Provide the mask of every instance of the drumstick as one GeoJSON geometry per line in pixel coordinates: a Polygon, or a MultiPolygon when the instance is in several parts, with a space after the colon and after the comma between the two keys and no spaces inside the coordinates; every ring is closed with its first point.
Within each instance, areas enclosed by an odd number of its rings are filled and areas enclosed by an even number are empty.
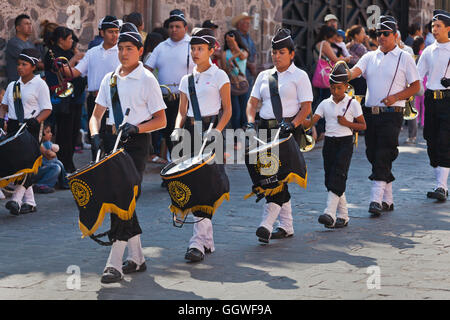
{"type": "Polygon", "coordinates": [[[101,152],[101,149],[100,149],[97,151],[96,160],[95,162],[97,163],[99,161],[101,152]]]}
{"type": "Polygon", "coordinates": [[[277,140],[281,130],[281,128],[279,128],[274,139],[272,140],[275,141],[277,140]]]}
{"type": "Polygon", "coordinates": [[[202,146],[198,155],[197,158],[201,158],[200,157],[202,154],[205,147],[206,147],[207,139],[206,137],[210,132],[212,130],[213,122],[211,122],[207,131],[205,135],[205,139],[204,140],[202,146]]]}
{"type": "MultiPolygon", "coordinates": [[[[119,142],[122,134],[123,128],[119,131],[114,147],[113,152],[113,153],[116,152],[118,145],[119,142]]],[[[122,121],[121,127],[126,123],[130,110],[130,108],[127,108],[125,114],[124,118],[123,119],[123,123],[122,121]]]]}
{"type": "MultiPolygon", "coordinates": [[[[15,139],[21,132],[25,127],[27,124],[25,123],[27,122],[23,123],[21,127],[19,129],[14,136],[15,139]]],[[[31,116],[33,116],[35,112],[35,110],[33,110],[31,114],[31,116]]]]}

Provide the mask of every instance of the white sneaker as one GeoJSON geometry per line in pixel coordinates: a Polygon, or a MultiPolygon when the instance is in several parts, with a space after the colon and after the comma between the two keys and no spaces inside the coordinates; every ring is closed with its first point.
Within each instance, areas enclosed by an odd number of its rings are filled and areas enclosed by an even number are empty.
{"type": "Polygon", "coordinates": [[[405,143],[408,144],[416,144],[416,138],[414,137],[415,138],[410,138],[406,139],[405,143]]]}
{"type": "Polygon", "coordinates": [[[6,199],[6,198],[3,192],[0,190],[0,200],[6,199]]]}

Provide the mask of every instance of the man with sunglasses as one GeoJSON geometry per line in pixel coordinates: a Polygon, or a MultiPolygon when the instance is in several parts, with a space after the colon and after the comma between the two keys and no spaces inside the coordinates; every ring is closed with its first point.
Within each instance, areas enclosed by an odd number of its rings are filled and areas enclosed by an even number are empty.
{"type": "Polygon", "coordinates": [[[450,170],[450,40],[448,36],[450,29],[450,13],[443,10],[436,10],[433,12],[432,27],[432,32],[436,41],[425,49],[420,57],[418,64],[418,68],[421,80],[427,75],[427,89],[425,93],[425,119],[423,135],[427,143],[427,150],[431,165],[434,169],[436,181],[436,186],[433,192],[427,192],[427,197],[435,199],[439,201],[446,201],[448,194],[448,186],[447,182],[450,170]]]}
{"type": "Polygon", "coordinates": [[[403,121],[403,110],[406,100],[420,90],[419,75],[413,58],[404,52],[396,45],[397,35],[397,22],[393,16],[381,16],[376,31],[379,46],[377,50],[366,53],[349,72],[350,80],[362,76],[367,80],[367,88],[365,105],[363,111],[367,126],[365,135],[366,155],[372,166],[372,172],[368,179],[373,181],[370,200],[369,211],[375,218],[385,211],[392,211],[394,207],[393,202],[392,183],[395,179],[391,171],[393,161],[398,157],[398,139],[403,121]]]}

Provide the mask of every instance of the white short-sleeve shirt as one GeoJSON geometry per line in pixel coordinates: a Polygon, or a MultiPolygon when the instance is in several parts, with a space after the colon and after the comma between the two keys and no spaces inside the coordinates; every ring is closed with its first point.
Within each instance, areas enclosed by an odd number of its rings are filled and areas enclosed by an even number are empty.
{"type": "MultiPolygon", "coordinates": [[[[370,51],[363,55],[356,65],[362,72],[362,76],[367,80],[367,88],[365,104],[367,107],[382,106],[387,106],[381,101],[389,95],[392,95],[404,90],[407,85],[419,80],[419,76],[416,65],[413,58],[397,46],[385,55],[379,48],[374,51],[370,51]],[[399,60],[400,53],[402,53],[397,73],[390,92],[389,88],[394,78],[395,71],[399,60]]],[[[392,106],[404,107],[406,100],[401,100],[395,102],[392,106]]]]}
{"type": "Polygon", "coordinates": [[[120,64],[118,56],[118,47],[117,45],[107,50],[103,47],[103,43],[88,50],[83,58],[75,67],[82,75],[88,77],[88,91],[98,91],[100,87],[101,83],[103,79],[106,74],[115,70],[120,64]]]}
{"type": "MultiPolygon", "coordinates": [[[[279,92],[282,103],[283,118],[293,117],[298,113],[302,102],[313,101],[313,96],[311,83],[306,72],[298,68],[292,63],[288,69],[281,73],[277,71],[279,92]]],[[[259,113],[261,118],[268,120],[271,119],[275,119],[271,101],[269,83],[269,76],[277,69],[275,68],[263,71],[259,74],[254,84],[251,94],[252,97],[262,101],[262,106],[259,113]]]]}
{"type": "MultiPolygon", "coordinates": [[[[151,119],[153,114],[166,108],[158,82],[152,73],[148,70],[144,68],[142,62],[139,62],[139,66],[129,74],[123,77],[118,74],[122,66],[120,64],[115,71],[115,75],[117,75],[117,83],[118,93],[123,113],[125,114],[126,109],[131,108],[127,122],[131,124],[136,125],[151,119]]],[[[108,125],[114,125],[114,113],[112,108],[111,97],[110,84],[112,72],[109,72],[103,79],[96,99],[96,103],[109,109],[109,117],[107,121],[108,125]]]]}
{"type": "Polygon", "coordinates": [[[442,77],[450,78],[450,65],[447,69],[447,66],[450,60],[450,42],[444,43],[438,43],[436,40],[434,43],[424,49],[419,59],[417,67],[422,80],[427,75],[427,88],[431,90],[443,90],[448,88],[444,88],[440,82],[442,77]]]}
{"type": "MultiPolygon", "coordinates": [[[[202,116],[208,116],[217,115],[222,107],[221,102],[220,90],[223,85],[230,82],[228,76],[224,71],[220,69],[213,63],[206,71],[199,73],[195,67],[193,71],[195,89],[199,105],[200,112],[202,116]]],[[[189,106],[187,113],[187,116],[192,117],[194,116],[189,91],[189,75],[185,75],[182,79],[180,85],[179,90],[188,96],[189,106]]]]}
{"type": "Polygon", "coordinates": [[[353,134],[351,129],[345,126],[340,125],[337,117],[345,114],[345,118],[352,123],[354,119],[362,115],[362,109],[360,104],[357,100],[353,99],[347,95],[338,103],[335,103],[332,96],[328,98],[323,100],[318,106],[315,112],[315,115],[319,115],[320,117],[325,119],[326,123],[325,132],[325,136],[334,137],[341,137],[348,136],[353,134]],[[352,100],[349,106],[346,112],[347,106],[350,100],[352,100]]]}
{"type": "MultiPolygon", "coordinates": [[[[52,110],[52,106],[50,98],[50,93],[49,88],[45,81],[40,76],[36,75],[29,81],[25,85],[22,81],[22,78],[19,78],[21,97],[24,110],[24,118],[27,119],[38,116],[41,111],[45,109],[52,110]],[[32,115],[33,110],[36,112],[32,115]]],[[[8,119],[12,119],[17,120],[16,112],[15,111],[13,95],[15,80],[8,85],[1,104],[8,105],[8,119]]]]}
{"type": "Polygon", "coordinates": [[[158,80],[160,84],[169,86],[169,87],[173,93],[178,93],[180,81],[184,75],[192,73],[195,64],[192,59],[190,51],[190,36],[186,35],[183,39],[177,42],[173,41],[169,38],[158,45],[144,63],[147,66],[153,69],[158,69],[158,80]]]}

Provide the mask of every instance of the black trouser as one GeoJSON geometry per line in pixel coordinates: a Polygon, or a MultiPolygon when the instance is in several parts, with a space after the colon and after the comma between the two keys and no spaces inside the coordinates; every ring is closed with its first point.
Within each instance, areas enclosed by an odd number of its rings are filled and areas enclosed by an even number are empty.
{"type": "MultiPolygon", "coordinates": [[[[97,92],[90,92],[87,97],[86,102],[88,118],[88,137],[90,137],[89,121],[92,116],[95,106],[95,101],[97,94],[97,92]]],[[[105,139],[106,125],[106,120],[108,117],[109,109],[107,109],[101,120],[101,123],[99,133],[102,138],[105,139]]],[[[96,155],[93,150],[91,150],[92,156],[92,160],[95,160],[96,156],[96,155]]]]}
{"type": "MultiPolygon", "coordinates": [[[[291,197],[288,188],[288,184],[284,183],[282,191],[272,196],[267,196],[265,197],[266,201],[266,203],[270,203],[271,202],[275,203],[281,207],[283,204],[289,201],[291,197]]],[[[277,129],[277,126],[272,125],[271,127],[267,122],[267,120],[261,119],[259,126],[259,129],[267,129],[267,141],[271,141],[272,139],[272,129],[277,129]]],[[[269,185],[267,187],[269,188],[274,187],[278,184],[276,182],[273,186],[269,185]]],[[[290,121],[294,118],[283,118],[287,121],[290,121]]]]}
{"type": "MultiPolygon", "coordinates": [[[[21,125],[20,125],[18,120],[10,119],[9,119],[7,123],[7,133],[10,134],[17,132],[20,128],[21,125]]],[[[26,128],[26,129],[36,140],[39,144],[40,127],[32,129],[26,128]]],[[[24,182],[23,185],[26,189],[30,187],[33,183],[33,176],[35,176],[31,174],[27,174],[24,182]]],[[[25,122],[29,119],[25,119],[24,122],[25,122]]]]}
{"type": "Polygon", "coordinates": [[[178,95],[177,98],[171,101],[167,98],[164,98],[164,101],[167,107],[165,110],[167,123],[165,128],[163,130],[162,128],[163,136],[165,139],[169,152],[171,152],[173,147],[173,144],[170,138],[170,136],[172,133],[175,127],[176,118],[178,113],[180,99],[178,95]]]}
{"type": "Polygon", "coordinates": [[[72,174],[76,169],[73,161],[73,157],[78,136],[81,125],[82,104],[69,103],[70,113],[64,113],[60,112],[55,114],[56,122],[56,137],[55,142],[59,145],[60,149],[57,154],[58,158],[63,164],[67,172],[72,174]]]}
{"type": "Polygon", "coordinates": [[[365,135],[366,151],[366,156],[372,166],[372,173],[369,177],[370,180],[390,182],[394,181],[395,179],[391,171],[393,161],[397,158],[399,153],[398,148],[398,140],[403,120],[403,112],[381,112],[378,114],[371,114],[371,108],[364,107],[363,110],[367,127],[365,135]]]}
{"type": "Polygon", "coordinates": [[[324,164],[325,178],[325,185],[328,191],[331,191],[340,197],[345,192],[346,186],[346,182],[353,151],[353,135],[349,136],[341,137],[329,137],[325,136],[324,146],[323,147],[322,152],[324,164]]]}
{"type": "MultiPolygon", "coordinates": [[[[141,185],[145,168],[150,142],[150,135],[145,133],[131,136],[123,146],[125,150],[131,157],[140,176],[139,189],[137,198],[139,198],[141,191],[141,185]]],[[[142,233],[137,216],[136,211],[134,211],[132,218],[126,221],[122,220],[115,214],[111,214],[111,227],[108,236],[110,241],[126,241],[135,236],[142,233]]],[[[111,152],[114,144],[110,145],[110,149],[106,149],[106,152],[111,152]]]]}
{"type": "Polygon", "coordinates": [[[430,165],[433,167],[450,167],[450,97],[438,100],[433,98],[433,92],[430,90],[426,90],[425,97],[425,117],[423,134],[424,138],[427,142],[427,151],[430,161],[430,165]]]}

